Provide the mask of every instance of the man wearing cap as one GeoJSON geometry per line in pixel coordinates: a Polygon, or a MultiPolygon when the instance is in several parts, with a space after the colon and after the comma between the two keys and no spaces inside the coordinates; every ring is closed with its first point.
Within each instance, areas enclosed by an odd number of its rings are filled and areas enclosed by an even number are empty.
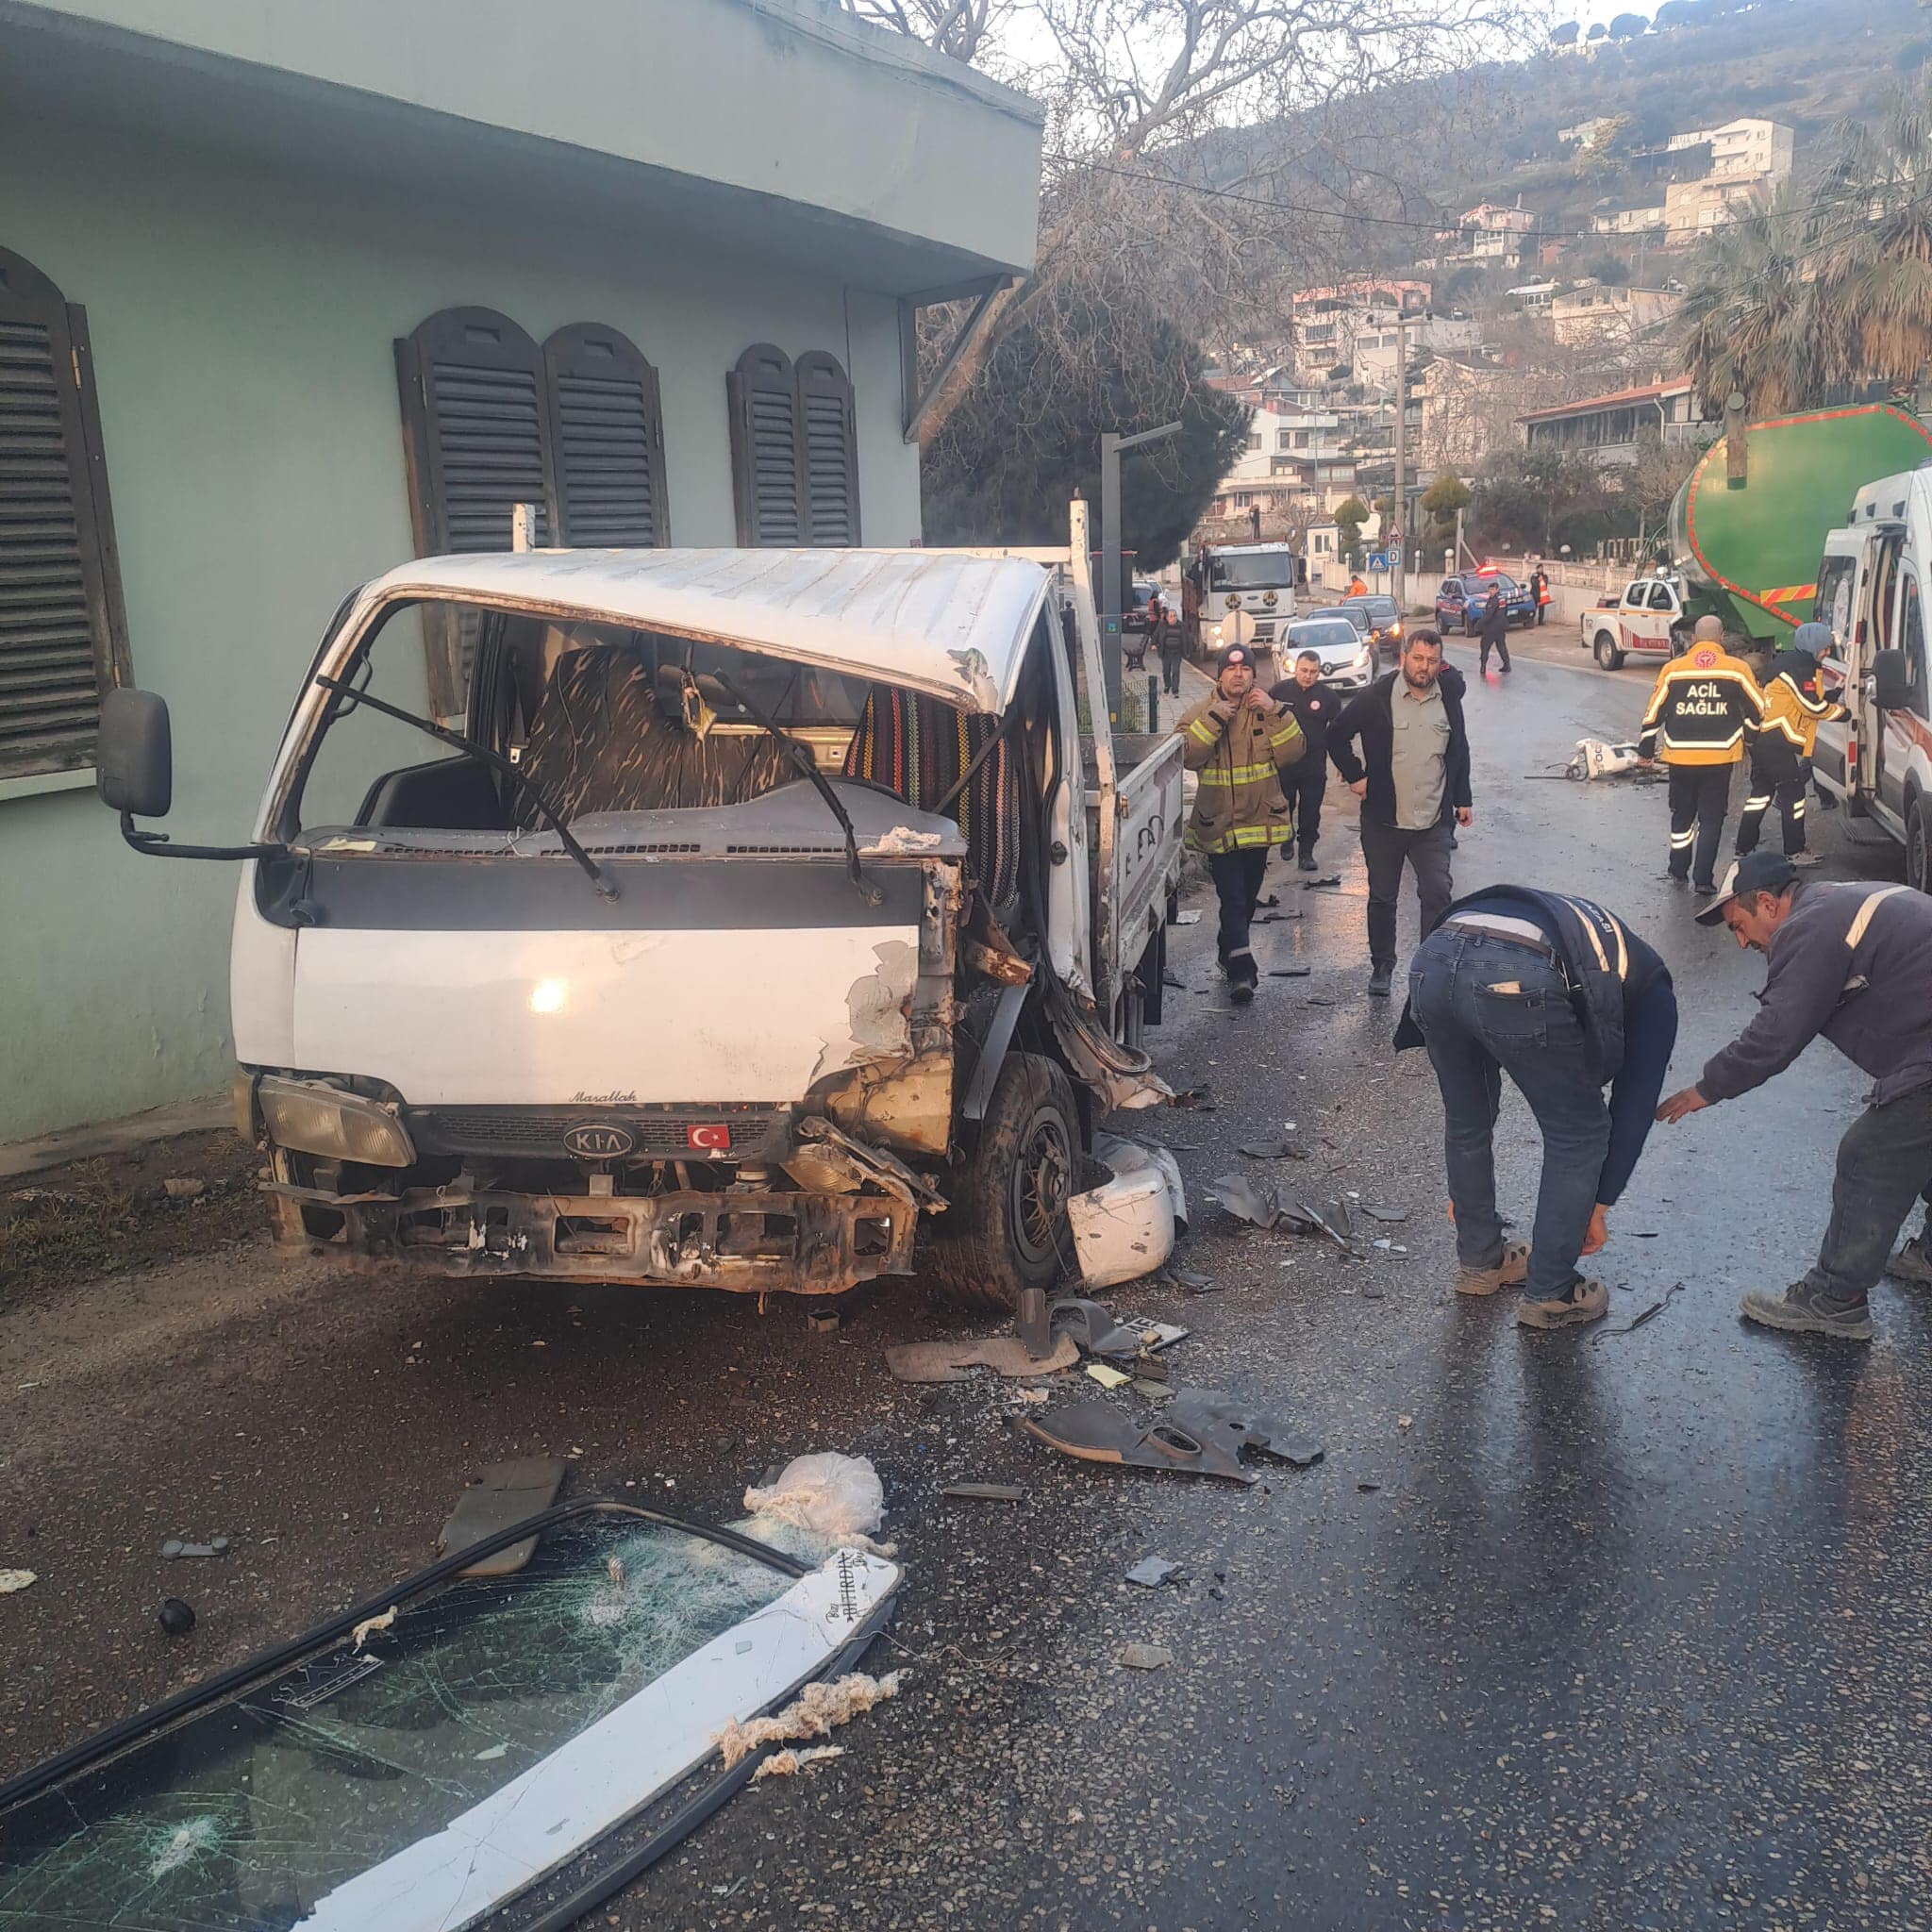
{"type": "Polygon", "coordinates": [[[1760,727],[1751,752],[1749,792],[1740,818],[1736,848],[1739,857],[1757,849],[1764,812],[1775,802],[1782,819],[1784,853],[1795,867],[1813,867],[1820,862],[1806,847],[1806,794],[1819,724],[1845,716],[1842,705],[1808,695],[1804,687],[1817,675],[1820,658],[1834,648],[1830,627],[1814,622],[1799,625],[1791,648],[1774,658],[1774,675],[1765,688],[1760,727]]]}
{"type": "Polygon", "coordinates": [[[1289,812],[1281,774],[1303,758],[1306,743],[1294,717],[1256,686],[1253,656],[1245,644],[1231,644],[1219,655],[1215,693],[1185,713],[1179,723],[1186,766],[1197,774],[1198,788],[1186,836],[1187,844],[1207,856],[1221,904],[1217,953],[1237,1004],[1247,1004],[1259,982],[1249,930],[1265,873],[1269,849],[1289,838],[1289,812]]]}
{"type": "Polygon", "coordinates": [[[1458,1251],[1457,1293],[1478,1298],[1522,1283],[1519,1324],[1541,1329],[1586,1324],[1604,1315],[1608,1298],[1602,1282],[1580,1275],[1576,1261],[1605,1245],[1608,1213],[1631,1177],[1646,1140],[1676,1035],[1677,1008],[1671,976],[1660,956],[1615,916],[1588,899],[1501,884],[1454,904],[1410,960],[1408,1001],[1393,1041],[1397,1048],[1425,1044],[1438,1079],[1444,1111],[1445,1161],[1458,1251]],[[1492,1140],[1505,1072],[1528,1102],[1543,1137],[1543,1163],[1531,1243],[1505,1243],[1496,1204],[1492,1140]]]}
{"type": "Polygon", "coordinates": [[[1367,924],[1372,974],[1367,991],[1374,997],[1388,998],[1396,957],[1397,908],[1405,860],[1416,874],[1421,935],[1427,936],[1447,910],[1452,897],[1452,824],[1471,824],[1470,755],[1463,716],[1465,683],[1459,671],[1442,662],[1441,637],[1432,629],[1419,628],[1407,637],[1397,669],[1384,675],[1356,695],[1330,724],[1329,756],[1350,788],[1362,801],[1359,829],[1368,879],[1367,924]]]}
{"type": "Polygon", "coordinates": [[[1743,1095],[1781,1072],[1821,1033],[1874,1081],[1865,1111],[1845,1134],[1839,1148],[1831,1216],[1816,1265],[1781,1295],[1754,1291],[1740,1302],[1745,1317],[1774,1328],[1870,1340],[1869,1291],[1884,1273],[1904,1219],[1932,1181],[1932,898],[1904,887],[1802,882],[1784,856],[1760,850],[1735,862],[1715,903],[1697,914],[1700,924],[1727,925],[1740,945],[1764,953],[1769,968],[1758,1012],[1739,1038],[1707,1061],[1697,1082],[1664,1100],[1657,1118],[1673,1123],[1717,1103],[1743,1095]]]}
{"type": "Polygon", "coordinates": [[[1299,869],[1308,873],[1319,869],[1314,854],[1319,835],[1327,768],[1326,741],[1329,721],[1340,707],[1332,691],[1321,682],[1321,660],[1316,651],[1301,650],[1294,662],[1292,675],[1271,688],[1270,696],[1294,717],[1304,738],[1305,755],[1287,786],[1299,852],[1299,869]]]}
{"type": "Polygon", "coordinates": [[[1647,763],[1659,756],[1669,771],[1670,841],[1669,876],[1679,885],[1693,877],[1697,892],[1707,895],[1715,891],[1715,869],[1733,769],[1743,758],[1746,740],[1758,729],[1764,699],[1747,666],[1724,650],[1722,621],[1709,615],[1698,618],[1690,648],[1661,670],[1646,711],[1639,741],[1639,757],[1647,763]]]}

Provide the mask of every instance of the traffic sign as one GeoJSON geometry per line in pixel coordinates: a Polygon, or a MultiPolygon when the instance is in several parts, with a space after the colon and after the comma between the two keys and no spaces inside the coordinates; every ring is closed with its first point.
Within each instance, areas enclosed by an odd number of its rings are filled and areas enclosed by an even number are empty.
{"type": "Polygon", "coordinates": [[[1403,546],[1399,540],[1388,545],[1387,555],[1389,566],[1392,568],[1400,568],[1403,561],[1403,546]]]}
{"type": "MultiPolygon", "coordinates": [[[[1378,551],[1371,554],[1368,559],[1368,566],[1373,572],[1387,572],[1391,567],[1391,554],[1378,551]]],[[[1399,557],[1399,552],[1395,554],[1399,557]]]]}

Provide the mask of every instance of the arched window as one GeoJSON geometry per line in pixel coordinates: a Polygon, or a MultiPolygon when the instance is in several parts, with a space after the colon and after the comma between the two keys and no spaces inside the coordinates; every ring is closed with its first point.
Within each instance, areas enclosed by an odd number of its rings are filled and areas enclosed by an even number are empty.
{"type": "Polygon", "coordinates": [[[795,363],[773,344],[758,344],[747,350],[726,378],[739,541],[752,547],[845,547],[860,542],[858,483],[852,387],[837,358],[821,350],[806,353],[795,363]]]}
{"type": "Polygon", "coordinates": [[[85,313],[25,259],[0,247],[0,780],[84,768],[92,764],[101,693],[128,678],[126,632],[85,313]]]}

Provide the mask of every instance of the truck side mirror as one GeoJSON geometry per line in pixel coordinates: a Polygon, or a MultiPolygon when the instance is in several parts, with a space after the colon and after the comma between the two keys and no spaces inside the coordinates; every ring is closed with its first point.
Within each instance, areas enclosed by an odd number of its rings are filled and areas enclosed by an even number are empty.
{"type": "Polygon", "coordinates": [[[101,703],[96,753],[98,793],[110,809],[149,819],[166,816],[172,804],[172,745],[169,714],[165,700],[157,693],[121,687],[107,692],[101,703]]]}
{"type": "Polygon", "coordinates": [[[1909,688],[1909,666],[1907,655],[1903,650],[1890,649],[1874,654],[1873,666],[1876,701],[1880,708],[1888,710],[1909,708],[1912,702],[1909,688]]]}

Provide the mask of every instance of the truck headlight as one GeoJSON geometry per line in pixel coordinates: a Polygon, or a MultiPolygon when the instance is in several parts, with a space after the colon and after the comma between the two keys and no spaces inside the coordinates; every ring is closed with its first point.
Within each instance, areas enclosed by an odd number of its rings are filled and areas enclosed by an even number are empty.
{"type": "Polygon", "coordinates": [[[269,1137],[279,1145],[333,1158],[391,1168],[413,1166],[417,1156],[408,1136],[391,1107],[324,1084],[265,1076],[258,1084],[255,1098],[269,1137]]]}

